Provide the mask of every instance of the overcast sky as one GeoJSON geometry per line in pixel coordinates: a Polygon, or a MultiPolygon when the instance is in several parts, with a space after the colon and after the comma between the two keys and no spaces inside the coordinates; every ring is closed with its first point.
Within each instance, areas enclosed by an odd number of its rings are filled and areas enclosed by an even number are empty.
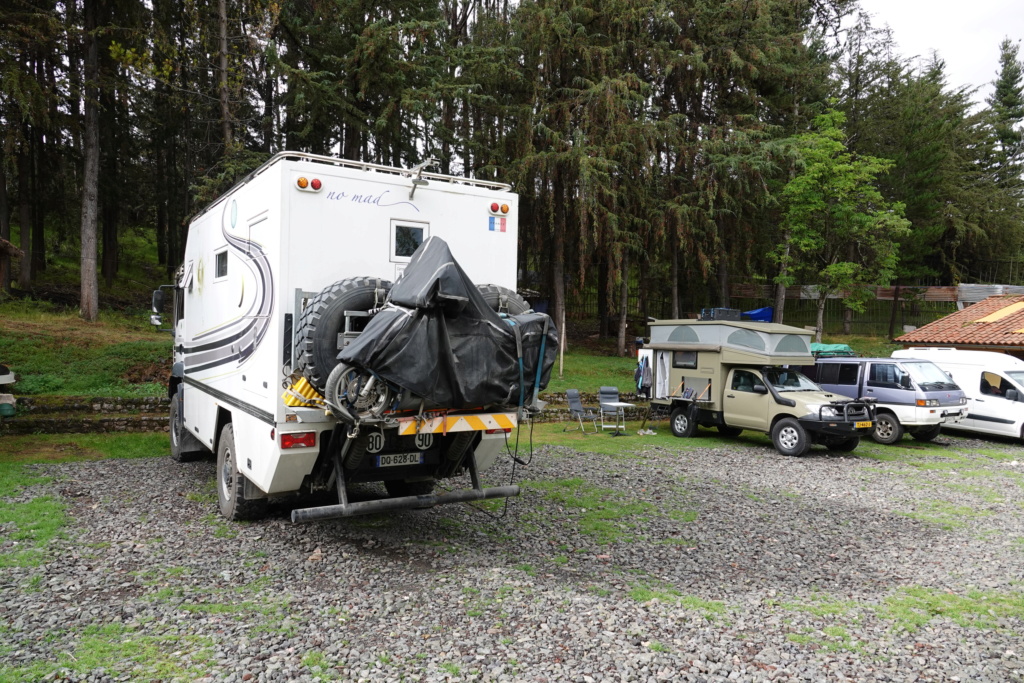
{"type": "Polygon", "coordinates": [[[861,8],[873,16],[873,25],[879,27],[890,26],[902,54],[907,57],[917,55],[928,58],[934,49],[945,62],[948,85],[952,88],[963,85],[980,88],[974,99],[980,103],[991,93],[990,83],[995,79],[999,68],[999,44],[1005,36],[1016,42],[1024,38],[1024,0],[860,0],[861,8]]]}

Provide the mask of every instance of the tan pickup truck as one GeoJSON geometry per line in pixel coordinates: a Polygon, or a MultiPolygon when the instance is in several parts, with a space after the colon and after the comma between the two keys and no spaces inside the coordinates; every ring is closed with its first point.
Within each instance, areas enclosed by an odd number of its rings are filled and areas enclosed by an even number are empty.
{"type": "Polygon", "coordinates": [[[672,433],[680,437],[692,436],[698,426],[715,427],[725,436],[735,436],[747,429],[769,434],[776,449],[783,455],[801,456],[814,444],[821,444],[834,451],[853,451],[863,436],[872,433],[875,411],[870,401],[853,400],[823,391],[796,368],[815,363],[810,350],[811,332],[781,324],[735,321],[662,320],[650,322],[650,343],[644,347],[652,351],[652,405],[669,409],[672,433]]]}

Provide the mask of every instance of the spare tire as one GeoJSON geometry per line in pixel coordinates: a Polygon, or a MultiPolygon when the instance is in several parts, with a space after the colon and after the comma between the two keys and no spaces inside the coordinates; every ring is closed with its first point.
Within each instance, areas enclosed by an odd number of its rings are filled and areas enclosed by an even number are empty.
{"type": "Polygon", "coordinates": [[[492,309],[500,313],[506,313],[510,315],[520,315],[530,310],[530,304],[515,291],[502,286],[490,284],[483,284],[476,286],[487,303],[492,309]]]}
{"type": "MultiPolygon", "coordinates": [[[[296,370],[302,373],[312,386],[322,393],[328,376],[338,363],[338,334],[344,331],[345,311],[366,311],[383,306],[392,285],[389,281],[365,276],[343,279],[325,288],[306,305],[298,319],[298,329],[296,370]]],[[[355,330],[361,330],[368,318],[360,318],[355,330]]]]}

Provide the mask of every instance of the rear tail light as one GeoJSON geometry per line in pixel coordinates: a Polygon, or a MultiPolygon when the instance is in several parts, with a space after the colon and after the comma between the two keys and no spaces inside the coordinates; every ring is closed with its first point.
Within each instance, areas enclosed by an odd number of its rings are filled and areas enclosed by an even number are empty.
{"type": "Polygon", "coordinates": [[[509,433],[513,430],[510,427],[505,429],[491,429],[485,430],[487,434],[505,433],[509,433]]]}
{"type": "Polygon", "coordinates": [[[283,433],[281,436],[281,445],[282,449],[313,447],[316,445],[316,432],[303,432],[299,433],[283,433]]]}

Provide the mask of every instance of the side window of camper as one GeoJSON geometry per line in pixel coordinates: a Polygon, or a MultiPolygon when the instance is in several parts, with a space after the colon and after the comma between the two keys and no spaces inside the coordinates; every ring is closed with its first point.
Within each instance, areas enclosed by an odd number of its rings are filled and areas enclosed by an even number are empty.
{"type": "Polygon", "coordinates": [[[856,363],[840,363],[836,384],[845,385],[856,385],[858,380],[860,365],[856,363]]]}
{"type": "Polygon", "coordinates": [[[673,368],[680,368],[693,369],[697,367],[697,351],[675,351],[673,354],[673,368]]]}
{"type": "Polygon", "coordinates": [[[227,250],[225,249],[216,253],[215,254],[215,274],[214,279],[216,280],[227,277],[228,273],[228,257],[227,250]]]}

